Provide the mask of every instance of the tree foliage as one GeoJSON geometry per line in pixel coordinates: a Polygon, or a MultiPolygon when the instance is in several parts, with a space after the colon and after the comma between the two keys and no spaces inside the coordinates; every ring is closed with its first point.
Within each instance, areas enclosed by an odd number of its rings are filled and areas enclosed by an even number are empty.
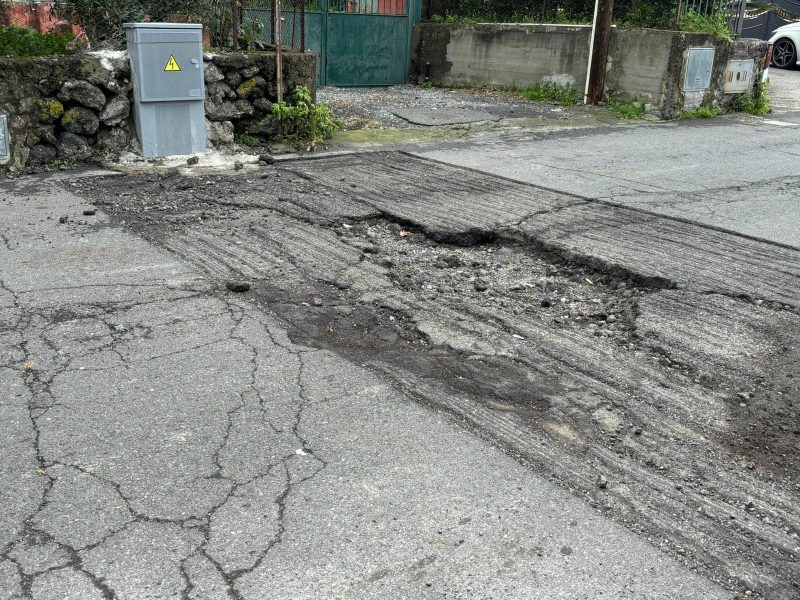
{"type": "Polygon", "coordinates": [[[74,34],[60,34],[53,32],[43,34],[33,29],[27,27],[5,26],[0,26],[0,57],[32,57],[66,53],[70,43],[74,38],[74,34]]]}
{"type": "Polygon", "coordinates": [[[125,37],[121,25],[126,22],[159,21],[169,20],[176,15],[192,16],[199,21],[205,21],[213,16],[213,8],[223,2],[215,0],[160,0],[156,2],[149,0],[62,0],[56,7],[61,16],[81,25],[86,31],[92,41],[121,40],[125,37]]]}
{"type": "MultiPolygon", "coordinates": [[[[442,22],[526,22],[553,23],[589,23],[592,19],[595,1],[591,0],[426,0],[426,13],[431,20],[442,22]]],[[[675,28],[677,21],[676,16],[677,0],[618,0],[614,6],[614,21],[620,26],[632,28],[675,28]]],[[[689,26],[698,26],[694,20],[689,26]]],[[[706,19],[711,19],[714,15],[706,15],[706,19]]]]}

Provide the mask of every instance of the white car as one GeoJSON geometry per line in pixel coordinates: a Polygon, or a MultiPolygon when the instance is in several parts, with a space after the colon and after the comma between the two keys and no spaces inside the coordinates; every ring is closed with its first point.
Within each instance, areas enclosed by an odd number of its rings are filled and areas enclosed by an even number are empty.
{"type": "Polygon", "coordinates": [[[773,44],[772,60],[771,64],[778,68],[790,68],[795,65],[800,63],[800,56],[798,51],[800,48],[800,22],[795,22],[780,27],[774,31],[769,43],[773,44]]]}

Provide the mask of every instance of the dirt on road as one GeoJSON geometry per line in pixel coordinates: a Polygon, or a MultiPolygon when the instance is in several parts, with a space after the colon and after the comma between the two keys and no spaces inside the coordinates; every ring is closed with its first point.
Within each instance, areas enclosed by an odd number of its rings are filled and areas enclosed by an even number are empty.
{"type": "Polygon", "coordinates": [[[375,153],[295,162],[223,176],[165,174],[76,180],[71,187],[91,196],[114,220],[193,263],[217,282],[220,294],[231,281],[251,284],[243,296],[281,317],[296,342],[333,350],[368,367],[425,404],[450,416],[702,573],[738,593],[786,600],[800,595],[800,368],[800,251],[639,211],[566,195],[397,153],[375,153]]]}

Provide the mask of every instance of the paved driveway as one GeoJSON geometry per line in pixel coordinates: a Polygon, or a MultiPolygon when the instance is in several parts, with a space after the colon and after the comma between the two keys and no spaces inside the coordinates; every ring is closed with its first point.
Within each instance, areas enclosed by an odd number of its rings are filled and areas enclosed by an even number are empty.
{"type": "Polygon", "coordinates": [[[771,67],[769,93],[772,101],[773,113],[772,118],[782,121],[800,124],[800,69],[784,70],[771,67]]]}

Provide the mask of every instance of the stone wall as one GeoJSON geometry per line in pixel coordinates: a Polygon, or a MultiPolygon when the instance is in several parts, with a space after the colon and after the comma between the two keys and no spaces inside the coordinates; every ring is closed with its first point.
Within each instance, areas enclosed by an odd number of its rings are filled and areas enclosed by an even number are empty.
{"type": "MultiPolygon", "coordinates": [[[[530,24],[487,24],[469,25],[425,23],[415,26],[412,75],[418,81],[429,80],[437,86],[485,86],[509,88],[523,88],[545,80],[572,85],[584,91],[591,27],[530,24]]],[[[612,33],[606,76],[606,93],[622,99],[646,102],[648,111],[664,118],[672,118],[682,111],[704,106],[728,106],[736,96],[723,92],[727,61],[734,59],[755,59],[754,84],[762,74],[766,43],[759,40],[721,40],[712,35],[658,30],[627,30],[615,28],[612,33]],[[710,88],[700,92],[683,92],[687,53],[690,47],[714,47],[715,55],[710,88]]]]}
{"type": "MultiPolygon", "coordinates": [[[[132,90],[129,61],[126,52],[91,52],[73,55],[26,59],[0,58],[0,114],[8,115],[11,155],[0,167],[17,170],[51,165],[55,160],[97,162],[116,159],[124,152],[140,152],[131,115],[132,90]]],[[[236,133],[245,133],[268,140],[276,131],[272,121],[272,102],[277,100],[274,53],[204,54],[206,89],[207,134],[210,146],[232,144],[236,133]]],[[[316,75],[315,57],[311,54],[285,53],[283,64],[285,88],[288,94],[299,84],[314,90],[316,75]]]]}
{"type": "Polygon", "coordinates": [[[50,163],[57,158],[73,161],[80,161],[112,157],[135,145],[128,122],[130,113],[130,99],[129,64],[125,55],[118,53],[93,53],[65,56],[23,59],[0,58],[0,114],[8,114],[11,156],[7,164],[11,169],[22,169],[27,165],[38,166],[50,163]]]}
{"type": "MultiPolygon", "coordinates": [[[[276,57],[274,52],[255,52],[244,54],[229,54],[205,55],[205,64],[207,137],[210,144],[216,145],[233,143],[235,134],[247,134],[257,137],[267,139],[275,135],[277,129],[272,119],[272,103],[277,101],[276,57]]],[[[298,84],[307,87],[314,92],[316,79],[316,60],[314,54],[285,53],[283,57],[283,77],[287,96],[298,84]]]]}

